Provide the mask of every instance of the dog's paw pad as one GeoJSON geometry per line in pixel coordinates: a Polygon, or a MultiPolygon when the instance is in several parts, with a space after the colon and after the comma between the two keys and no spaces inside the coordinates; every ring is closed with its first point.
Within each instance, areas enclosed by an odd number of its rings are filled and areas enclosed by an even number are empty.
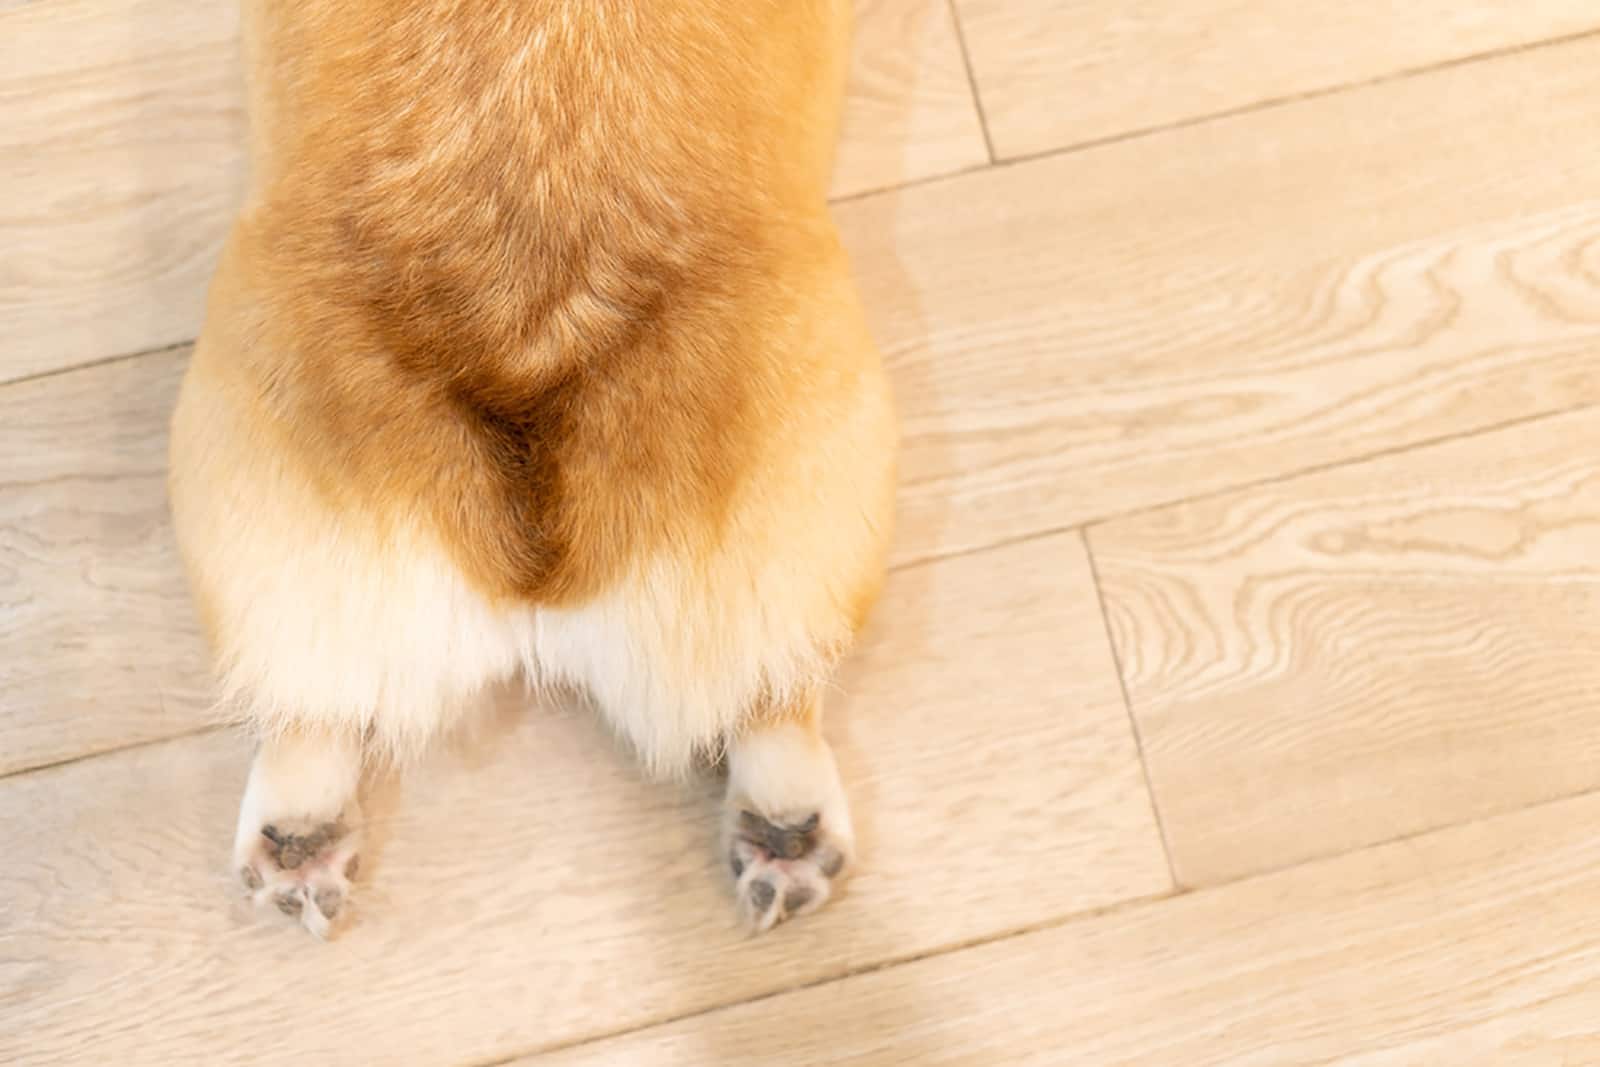
{"type": "Polygon", "coordinates": [[[796,820],[769,819],[748,810],[739,811],[729,846],[729,864],[735,879],[739,913],[744,924],[754,932],[763,932],[785,920],[817,910],[831,895],[833,881],[846,865],[849,850],[832,837],[816,812],[796,820]]]}
{"type": "Polygon", "coordinates": [[[238,872],[242,884],[258,905],[270,904],[286,916],[297,920],[315,935],[326,939],[334,920],[343,912],[351,891],[351,881],[359,867],[359,833],[348,828],[343,820],[319,821],[280,821],[264,824],[255,839],[244,844],[238,872]]]}

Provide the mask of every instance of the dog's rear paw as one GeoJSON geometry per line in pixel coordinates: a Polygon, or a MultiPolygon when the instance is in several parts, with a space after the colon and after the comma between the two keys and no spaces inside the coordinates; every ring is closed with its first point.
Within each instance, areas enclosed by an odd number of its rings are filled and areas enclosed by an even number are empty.
{"type": "Polygon", "coordinates": [[[344,912],[351,893],[351,883],[359,867],[360,832],[342,818],[324,821],[298,819],[269,822],[261,826],[254,840],[242,842],[236,860],[239,878],[258,905],[270,905],[299,922],[319,938],[327,938],[335,920],[344,912]]]}
{"type": "Polygon", "coordinates": [[[744,924],[754,932],[765,932],[780,922],[814,911],[828,901],[836,877],[843,871],[849,859],[849,846],[831,834],[816,811],[797,819],[769,819],[748,810],[740,810],[731,828],[728,861],[735,879],[739,913],[744,924]]]}

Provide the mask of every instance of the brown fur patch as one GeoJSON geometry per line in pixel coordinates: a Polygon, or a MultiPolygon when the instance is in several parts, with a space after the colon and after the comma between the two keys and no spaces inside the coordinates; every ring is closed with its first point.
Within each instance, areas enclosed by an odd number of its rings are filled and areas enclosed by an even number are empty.
{"type": "Polygon", "coordinates": [[[767,353],[751,347],[768,322],[798,313],[807,270],[833,271],[837,256],[822,197],[823,162],[729,136],[742,125],[767,131],[781,147],[784,129],[836,109],[825,83],[798,109],[792,84],[780,100],[717,73],[816,59],[812,81],[831,79],[832,53],[785,55],[837,17],[838,4],[491,1],[467,18],[448,0],[417,0],[399,13],[370,0],[356,4],[256,9],[258,78],[272,83],[271,150],[222,272],[225,284],[253,297],[252,340],[268,418],[286,449],[301,454],[335,503],[379,516],[426,514],[465,570],[490,594],[555,602],[585,596],[666,539],[715,540],[732,496],[761,455],[759,427],[784,418],[783,401],[828,353],[767,353]],[[707,63],[707,46],[729,51],[707,63]]]}

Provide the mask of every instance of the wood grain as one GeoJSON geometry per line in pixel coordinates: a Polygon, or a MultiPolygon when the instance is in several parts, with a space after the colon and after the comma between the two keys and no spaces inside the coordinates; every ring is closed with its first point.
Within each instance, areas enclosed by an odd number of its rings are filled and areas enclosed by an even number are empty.
{"type": "Polygon", "coordinates": [[[774,1067],[990,1067],[1334,1067],[1552,1067],[1593,1063],[1600,1046],[1600,845],[1593,832],[1600,801],[1591,796],[1215,890],[1127,908],[1040,932],[744,1005],[570,1050],[516,1061],[518,1067],[683,1067],[746,1063],[774,1067]]]}
{"type": "MultiPolygon", "coordinates": [[[[233,0],[27,0],[0,7],[0,241],[7,250],[0,267],[0,382],[102,358],[191,340],[197,333],[208,276],[243,182],[244,118],[237,41],[239,4],[233,0]]],[[[986,163],[987,155],[946,0],[862,0],[836,189],[842,195],[986,163]]]]}
{"type": "Polygon", "coordinates": [[[970,548],[1600,399],[1592,354],[1600,340],[1600,155],[1590,150],[1593,102],[1600,94],[1600,42],[1587,40],[1057,158],[986,171],[840,206],[838,211],[904,413],[902,560],[970,548]]]}
{"type": "Polygon", "coordinates": [[[735,1001],[1169,889],[1170,882],[1079,539],[1052,538],[910,570],[893,576],[878,626],[842,681],[827,724],[853,795],[864,862],[842,898],[814,917],[752,942],[736,930],[722,863],[712,849],[713,789],[642,784],[590,715],[547,711],[517,716],[406,783],[402,797],[370,801],[378,844],[364,861],[357,926],[324,947],[297,930],[229,915],[226,855],[247,753],[225,733],[175,740],[0,781],[7,862],[0,865],[0,1063],[69,1064],[472,1064],[735,1001]]]}
{"type": "Polygon", "coordinates": [[[1205,0],[1180,4],[1151,0],[1111,3],[1093,0],[955,0],[996,154],[1010,158],[1161,127],[1298,95],[1361,83],[1406,71],[1600,28],[1600,12],[1582,0],[1544,0],[1529,4],[1463,4],[1447,0],[1356,0],[1341,4],[1309,5],[1291,0],[1205,0]]]}
{"type": "Polygon", "coordinates": [[[857,0],[853,60],[833,186],[834,196],[853,195],[988,164],[988,155],[948,0],[857,0]]]}
{"type": "Polygon", "coordinates": [[[1600,720],[1594,713],[1600,666],[1593,649],[1600,625],[1600,467],[1600,412],[1589,411],[1153,513],[1094,529],[1090,538],[1126,682],[1179,876],[1187,885],[1211,883],[1600,786],[1600,720]]]}
{"type": "Polygon", "coordinates": [[[239,4],[230,0],[36,0],[0,7],[0,166],[0,339],[0,381],[190,339],[196,332],[209,273],[243,178],[243,119],[236,44],[239,4]]]}
{"type": "MultiPolygon", "coordinates": [[[[1600,156],[1591,150],[1600,40],[1583,40],[1368,86],[1063,156],[986,170],[838,206],[907,425],[897,569],[876,622],[831,705],[828,725],[855,801],[865,867],[827,912],[753,942],[738,934],[712,842],[717,786],[646,784],[586,712],[510,706],[402,783],[378,782],[356,925],[329,946],[241,912],[226,863],[247,743],[222,732],[172,738],[205,722],[205,668],[165,515],[165,424],[185,352],[159,353],[0,387],[0,777],[0,880],[0,1062],[27,1064],[530,1064],[649,1064],[1523,1067],[1600,1062],[1599,795],[1600,750],[1591,649],[1600,626],[1600,406],[1600,325],[1600,156]],[[1173,890],[1096,595],[1103,593],[1179,875],[1198,892],[1173,890]],[[1078,535],[1041,532],[1088,522],[1100,589],[1078,535]]],[[[241,167],[232,3],[0,1],[0,382],[188,337],[241,167]]],[[[1202,7],[957,0],[998,144],[1007,156],[1179,121],[1600,25],[1576,4],[1293,7],[1279,0],[1239,0],[1202,7]]],[[[865,0],[836,191],[848,195],[985,162],[954,25],[942,0],[865,0]]]]}
{"type": "Polygon", "coordinates": [[[203,727],[211,693],[207,664],[170,529],[165,492],[166,424],[187,352],[172,351],[0,388],[0,774],[203,727]]]}
{"type": "MultiPolygon", "coordinates": [[[[1585,149],[1591,101],[1600,89],[1600,45],[1571,45],[1158,138],[974,175],[840,206],[870,311],[890,362],[906,432],[896,561],[927,559],[1579,403],[1600,401],[1591,352],[1600,341],[1599,224],[1600,158],[1585,149]],[[1513,102],[1537,93],[1546,105],[1525,114],[1513,102]]],[[[149,529],[176,362],[152,374],[168,386],[127,387],[141,371],[97,369],[0,400],[0,410],[29,409],[16,444],[55,472],[50,509],[25,489],[0,500],[40,548],[15,566],[50,634],[74,627],[81,608],[98,610],[131,682],[127,716],[107,704],[85,712],[26,696],[41,712],[38,740],[3,760],[9,769],[162,735],[193,718],[193,645],[169,548],[151,540],[150,603],[108,597],[86,577],[65,584],[42,575],[86,575],[103,550],[78,535],[63,549],[51,515],[102,510],[101,532],[114,541],[127,508],[149,529]],[[76,427],[80,421],[143,442],[124,457],[76,427]],[[118,487],[123,469],[143,480],[118,487]]],[[[56,646],[33,639],[32,623],[8,644],[17,673],[60,678],[56,646]]]]}

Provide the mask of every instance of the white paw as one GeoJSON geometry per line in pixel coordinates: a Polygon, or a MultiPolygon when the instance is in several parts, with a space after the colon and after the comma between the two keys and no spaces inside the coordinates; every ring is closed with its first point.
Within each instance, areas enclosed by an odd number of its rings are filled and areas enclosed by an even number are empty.
{"type": "Polygon", "coordinates": [[[349,899],[352,880],[359,866],[360,831],[344,818],[322,821],[300,819],[265,822],[253,837],[239,842],[235,858],[238,874],[258,906],[270,905],[298,921],[317,937],[325,939],[349,899]]]}
{"type": "Polygon", "coordinates": [[[847,840],[832,833],[816,811],[799,818],[765,817],[741,808],[730,814],[728,857],[733,874],[740,918],[755,933],[765,932],[782,921],[815,911],[829,899],[835,879],[848,864],[850,849],[847,840]]]}

